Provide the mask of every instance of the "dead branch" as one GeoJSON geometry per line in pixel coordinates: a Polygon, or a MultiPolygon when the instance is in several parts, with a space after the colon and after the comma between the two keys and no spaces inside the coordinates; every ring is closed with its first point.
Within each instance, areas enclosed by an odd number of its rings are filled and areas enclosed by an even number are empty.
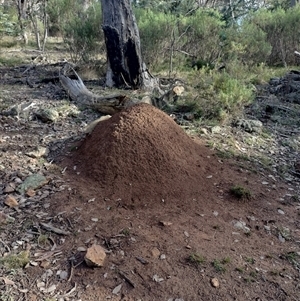
{"type": "Polygon", "coordinates": [[[76,79],[72,79],[60,73],[59,79],[61,84],[68,94],[72,100],[78,103],[90,106],[99,111],[106,114],[114,114],[134,104],[127,95],[121,94],[115,94],[107,96],[100,96],[95,94],[88,90],[79,76],[73,68],[72,69],[76,79]]]}

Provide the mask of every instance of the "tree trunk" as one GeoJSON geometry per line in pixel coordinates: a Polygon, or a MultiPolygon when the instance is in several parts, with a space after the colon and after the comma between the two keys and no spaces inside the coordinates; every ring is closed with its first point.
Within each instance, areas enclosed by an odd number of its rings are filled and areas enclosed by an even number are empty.
{"type": "Polygon", "coordinates": [[[27,37],[25,21],[26,17],[27,1],[25,0],[24,1],[20,0],[15,0],[15,4],[17,8],[18,14],[18,18],[21,34],[25,45],[29,44],[28,43],[28,37],[27,37]]]}
{"type": "Polygon", "coordinates": [[[104,32],[107,54],[107,64],[106,85],[110,87],[114,86],[118,87],[127,86],[134,89],[141,88],[148,88],[152,89],[156,85],[156,81],[147,70],[141,56],[140,39],[137,24],[131,6],[131,0],[101,0],[102,7],[103,21],[102,27],[104,32]]]}

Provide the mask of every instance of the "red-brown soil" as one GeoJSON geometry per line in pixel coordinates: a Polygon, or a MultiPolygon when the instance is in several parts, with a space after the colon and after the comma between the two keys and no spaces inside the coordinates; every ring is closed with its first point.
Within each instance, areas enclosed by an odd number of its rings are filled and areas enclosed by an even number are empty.
{"type": "Polygon", "coordinates": [[[52,199],[55,212],[65,211],[77,236],[67,238],[66,245],[75,257],[81,255],[75,250],[80,246],[89,246],[96,242],[111,251],[103,268],[94,269],[88,268],[83,263],[75,269],[72,280],[84,288],[83,300],[167,300],[231,300],[295,300],[298,275],[292,264],[287,265],[287,254],[293,254],[298,250],[292,241],[299,240],[299,230],[293,231],[293,239],[288,238],[280,243],[278,236],[284,228],[297,228],[297,212],[290,206],[279,205],[279,197],[285,198],[288,186],[275,182],[271,185],[261,184],[268,179],[268,175],[252,173],[245,168],[242,162],[231,161],[224,162],[199,140],[191,138],[166,114],[149,105],[138,105],[98,124],[92,133],[65,163],[72,169],[76,165],[76,171],[68,174],[71,189],[67,200],[52,199]],[[250,190],[252,198],[239,200],[231,195],[229,191],[235,184],[250,190]],[[238,221],[243,221],[250,230],[249,234],[233,226],[238,221]],[[113,288],[122,283],[122,288],[117,297],[112,294],[113,288]],[[220,288],[213,287],[210,282],[215,276],[220,282],[220,288]],[[197,264],[190,259],[197,255],[201,258],[197,264]],[[284,215],[278,213],[278,208],[284,210],[284,215]],[[138,258],[142,258],[148,263],[142,264],[138,258]],[[161,278],[161,282],[154,281],[155,277],[161,278]],[[91,218],[98,218],[94,223],[91,218]]]}
{"type": "Polygon", "coordinates": [[[206,178],[214,168],[221,167],[217,160],[212,160],[209,156],[206,148],[202,145],[197,143],[182,130],[169,116],[153,106],[145,104],[140,104],[115,115],[110,119],[99,123],[90,136],[88,136],[74,156],[74,162],[77,162],[82,173],[97,182],[99,186],[103,188],[103,195],[107,197],[113,197],[128,201],[138,202],[146,200],[150,202],[155,200],[186,199],[195,197],[212,185],[212,181],[206,178]]]}

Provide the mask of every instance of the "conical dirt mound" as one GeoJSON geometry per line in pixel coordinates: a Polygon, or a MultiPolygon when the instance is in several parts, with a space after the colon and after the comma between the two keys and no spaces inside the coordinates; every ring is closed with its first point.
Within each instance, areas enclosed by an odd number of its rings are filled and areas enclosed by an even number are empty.
{"type": "Polygon", "coordinates": [[[207,155],[208,149],[196,143],[167,115],[155,107],[145,104],[139,104],[121,112],[109,119],[99,123],[79,148],[75,156],[79,163],[80,172],[92,179],[103,188],[104,197],[115,197],[123,199],[158,199],[190,197],[197,195],[204,187],[207,174],[203,171],[209,168],[207,160],[209,160],[207,155]]]}

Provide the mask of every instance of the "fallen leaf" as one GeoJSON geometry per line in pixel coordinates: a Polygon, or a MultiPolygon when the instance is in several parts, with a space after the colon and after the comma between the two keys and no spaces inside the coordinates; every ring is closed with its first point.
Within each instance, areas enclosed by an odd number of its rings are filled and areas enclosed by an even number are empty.
{"type": "Polygon", "coordinates": [[[13,208],[18,206],[18,202],[13,196],[9,195],[8,195],[5,200],[4,203],[4,205],[5,203],[8,207],[13,208]]]}

